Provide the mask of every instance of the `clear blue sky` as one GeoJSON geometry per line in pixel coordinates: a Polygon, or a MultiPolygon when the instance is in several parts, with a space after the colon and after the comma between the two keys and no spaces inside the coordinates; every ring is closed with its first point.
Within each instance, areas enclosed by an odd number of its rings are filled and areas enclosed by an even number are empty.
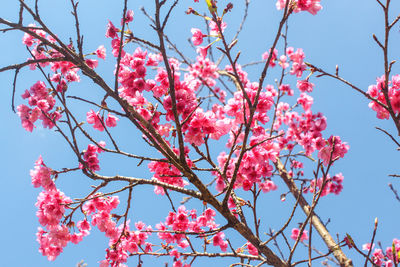
{"type": "MultiPolygon", "coordinates": [[[[349,153],[335,165],[333,172],[342,172],[345,178],[343,193],[338,196],[330,196],[323,198],[317,211],[324,220],[332,219],[328,227],[331,233],[350,233],[359,245],[369,242],[375,217],[379,218],[377,240],[381,240],[384,247],[389,246],[393,238],[400,238],[398,224],[400,203],[396,201],[387,184],[392,183],[400,190],[400,181],[386,175],[400,172],[398,152],[391,141],[373,127],[378,126],[395,133],[391,122],[376,119],[375,113],[368,108],[368,101],[349,88],[327,78],[311,78],[315,86],[313,111],[321,111],[328,119],[327,135],[338,135],[351,146],[349,153]]],[[[70,244],[55,262],[50,262],[38,253],[35,233],[38,226],[35,203],[39,190],[32,187],[29,172],[38,156],[42,155],[48,165],[56,169],[75,166],[75,159],[59,135],[39,127],[29,134],[22,128],[18,116],[11,111],[12,72],[0,73],[0,101],[2,152],[0,156],[3,173],[0,182],[0,195],[3,201],[0,224],[1,238],[0,250],[1,266],[73,266],[82,259],[92,267],[104,258],[107,243],[102,234],[95,231],[79,245],[70,244]]],[[[321,1],[324,9],[315,16],[305,13],[293,15],[289,22],[289,46],[303,48],[308,62],[334,72],[336,63],[340,66],[340,74],[365,90],[383,73],[382,55],[372,38],[373,32],[381,38],[383,29],[383,16],[375,0],[355,0],[321,1]]],[[[261,55],[269,47],[281,13],[275,9],[275,1],[252,0],[250,5],[249,16],[237,45],[242,52],[239,62],[243,64],[260,59],[261,55]]],[[[112,81],[114,64],[111,58],[109,41],[104,36],[108,18],[118,25],[122,8],[120,1],[80,1],[80,16],[86,51],[93,51],[101,44],[105,44],[108,51],[108,63],[100,62],[99,72],[104,74],[107,81],[112,81]]],[[[75,38],[73,18],[70,13],[69,1],[58,1],[42,0],[40,4],[40,10],[44,19],[65,42],[70,37],[75,38]]],[[[142,191],[136,191],[132,221],[141,220],[152,225],[164,220],[168,212],[165,198],[151,195],[152,188],[147,188],[142,191]]],[[[173,13],[167,31],[174,42],[189,55],[195,56],[187,41],[191,27],[204,28],[204,23],[199,19],[183,14],[188,6],[199,6],[189,1],[181,1],[180,6],[173,13]]],[[[0,67],[10,64],[24,61],[29,55],[21,43],[22,33],[10,32],[0,35],[0,67]]],[[[82,197],[91,183],[84,175],[62,176],[58,184],[61,190],[73,197],[82,197]]],[[[151,177],[144,167],[136,169],[136,163],[125,159],[115,159],[101,169],[106,173],[123,173],[141,177],[151,177]]],[[[267,219],[275,226],[279,225],[280,211],[289,208],[291,202],[279,203],[279,194],[286,191],[283,186],[267,197],[262,210],[272,215],[267,219]]],[[[129,8],[134,10],[135,18],[132,27],[134,34],[154,40],[155,36],[139,9],[138,1],[130,1],[129,8]]],[[[132,127],[121,123],[124,128],[118,132],[124,145],[133,151],[147,153],[147,148],[136,140],[141,138],[132,127]]],[[[21,93],[41,78],[39,73],[26,70],[20,72],[17,88],[16,104],[22,104],[21,93]]],[[[18,13],[17,1],[2,1],[0,12],[0,17],[15,21],[18,13]]],[[[71,89],[97,99],[101,97],[96,86],[86,79],[71,89]]],[[[237,1],[232,13],[227,16],[228,25],[238,26],[244,1],[237,1]]],[[[400,59],[398,25],[392,34],[390,59],[400,59]]],[[[392,18],[400,13],[400,2],[392,1],[392,18]]],[[[160,262],[172,262],[170,258],[153,263],[146,257],[144,266],[159,266],[160,262]]],[[[256,78],[260,70],[256,67],[248,69],[250,78],[256,78]]],[[[354,258],[356,267],[360,264],[360,258],[347,250],[346,254],[354,258]]],[[[79,107],[82,121],[89,107],[79,107]]],[[[400,73],[399,62],[393,68],[393,74],[400,73]]],[[[127,262],[134,266],[138,260],[132,259],[127,262]]],[[[26,16],[25,23],[31,23],[31,19],[26,16]]],[[[108,160],[104,156],[102,163],[108,160]]],[[[282,51],[281,44],[277,50],[282,51]]]]}

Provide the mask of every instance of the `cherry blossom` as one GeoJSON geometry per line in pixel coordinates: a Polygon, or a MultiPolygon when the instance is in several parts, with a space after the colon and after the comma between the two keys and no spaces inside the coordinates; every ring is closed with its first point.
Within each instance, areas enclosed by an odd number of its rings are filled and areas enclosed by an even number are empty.
{"type": "MultiPolygon", "coordinates": [[[[297,240],[297,238],[298,238],[300,234],[300,230],[297,228],[293,228],[292,231],[291,237],[293,240],[297,240]]],[[[301,234],[300,239],[301,242],[305,240],[308,240],[308,233],[305,229],[301,234]]]]}

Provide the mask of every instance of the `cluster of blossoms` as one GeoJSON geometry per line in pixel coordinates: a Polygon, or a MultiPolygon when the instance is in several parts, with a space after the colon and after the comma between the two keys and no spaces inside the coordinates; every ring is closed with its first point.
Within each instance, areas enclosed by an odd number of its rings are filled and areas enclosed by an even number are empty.
{"type": "MultiPolygon", "coordinates": [[[[100,169],[98,157],[98,153],[100,153],[104,151],[101,147],[105,148],[105,144],[106,145],[104,141],[100,141],[99,144],[100,147],[97,146],[92,144],[89,144],[86,151],[84,151],[84,153],[83,158],[88,168],[92,171],[99,171],[100,169]]],[[[79,163],[79,168],[84,170],[85,166],[83,164],[79,163]]]]}
{"type": "MultiPolygon", "coordinates": [[[[388,105],[384,92],[385,88],[385,76],[377,77],[377,83],[374,85],[370,85],[367,92],[370,96],[376,100],[369,103],[369,107],[374,110],[377,114],[377,118],[382,119],[389,119],[389,111],[385,108],[376,102],[377,101],[384,105],[388,105]]],[[[394,75],[388,83],[387,94],[394,113],[397,117],[400,113],[400,74],[394,75]]]]}
{"type": "Polygon", "coordinates": [[[337,195],[342,191],[343,187],[342,183],[344,178],[342,174],[340,173],[336,175],[332,177],[331,178],[329,174],[328,173],[325,179],[321,177],[316,180],[318,181],[312,180],[310,183],[309,187],[307,187],[302,191],[306,193],[308,192],[312,193],[316,192],[318,193],[320,189],[321,191],[321,196],[325,196],[330,193],[336,194],[337,195]]]}
{"type": "MultiPolygon", "coordinates": [[[[273,167],[268,162],[275,162],[279,153],[278,144],[271,141],[266,141],[247,152],[244,155],[237,174],[237,178],[235,183],[234,188],[242,188],[246,191],[251,190],[256,183],[264,193],[278,189],[277,186],[268,178],[272,176],[273,167]]],[[[221,169],[227,164],[227,169],[226,175],[229,181],[231,180],[234,172],[238,157],[232,158],[227,162],[228,156],[225,152],[221,152],[218,158],[218,162],[221,169]]],[[[251,137],[250,145],[254,145],[269,137],[264,133],[260,135],[251,137]]],[[[225,182],[221,176],[216,173],[217,179],[217,190],[221,191],[226,187],[225,182]]],[[[237,152],[235,156],[239,156],[237,152]]]]}
{"type": "Polygon", "coordinates": [[[324,165],[327,166],[329,163],[334,161],[340,158],[343,158],[344,156],[347,152],[349,148],[347,144],[342,142],[339,136],[331,136],[319,150],[318,157],[322,160],[324,165]]]}
{"type": "MultiPolygon", "coordinates": [[[[170,163],[165,159],[165,161],[153,161],[148,164],[149,171],[154,173],[153,179],[155,179],[161,182],[169,184],[176,186],[181,187],[188,185],[187,181],[183,179],[182,174],[175,166],[170,163]]],[[[165,192],[163,187],[157,186],[154,189],[154,193],[164,195],[165,192]]],[[[187,159],[187,163],[189,167],[192,167],[193,163],[188,157],[187,159]]],[[[185,146],[185,156],[187,156],[189,152],[189,148],[185,146]]],[[[175,153],[179,154],[179,149],[173,148],[175,153]]]]}
{"type": "Polygon", "coordinates": [[[140,246],[142,246],[145,252],[152,252],[152,244],[146,241],[150,235],[149,231],[152,230],[150,226],[146,226],[144,223],[140,222],[135,223],[136,230],[130,230],[129,221],[122,223],[118,226],[113,218],[117,217],[119,216],[111,214],[112,210],[116,209],[120,202],[118,198],[114,196],[110,197],[100,197],[100,195],[95,195],[93,199],[86,202],[82,208],[86,216],[90,216],[92,226],[95,226],[109,238],[109,247],[111,248],[106,249],[106,259],[100,262],[100,267],[120,267],[127,266],[123,264],[126,263],[130,253],[138,252],[140,246]]]}
{"type": "Polygon", "coordinates": [[[115,116],[109,113],[104,123],[104,117],[99,115],[100,111],[96,112],[92,111],[94,110],[89,110],[91,111],[87,112],[87,116],[86,119],[89,124],[93,124],[93,128],[98,130],[100,131],[104,131],[104,127],[105,125],[108,127],[114,127],[117,125],[117,121],[120,120],[115,116]]]}
{"type": "Polygon", "coordinates": [[[225,239],[224,233],[218,230],[218,226],[215,221],[216,212],[208,207],[199,217],[196,210],[187,210],[184,206],[180,206],[177,212],[170,212],[164,223],[158,223],[155,227],[159,230],[158,237],[173,248],[170,253],[171,256],[175,257],[174,267],[183,266],[179,259],[181,255],[178,251],[178,248],[184,249],[188,247],[189,244],[186,238],[185,232],[199,234],[199,237],[205,239],[208,244],[212,242],[213,246],[219,247],[223,251],[227,251],[228,243],[225,239]],[[212,240],[207,240],[207,236],[200,234],[214,231],[217,233],[213,235],[212,240]],[[176,243],[176,247],[172,246],[176,243]]]}
{"type": "MultiPolygon", "coordinates": [[[[213,43],[211,43],[204,47],[200,46],[203,42],[203,38],[209,36],[202,33],[200,29],[196,28],[192,28],[191,30],[192,36],[191,41],[192,39],[193,45],[198,46],[197,51],[200,55],[202,58],[206,58],[208,51],[208,50],[212,44],[213,43]]],[[[212,20],[209,23],[210,36],[218,38],[220,35],[220,30],[217,23],[212,20]]],[[[223,33],[227,26],[226,22],[222,21],[221,20],[220,25],[222,32],[223,33]]],[[[218,40],[220,39],[216,39],[216,41],[218,40]]]]}
{"type": "Polygon", "coordinates": [[[320,4],[320,0],[278,0],[276,4],[277,9],[280,10],[285,8],[287,1],[291,1],[289,3],[289,7],[293,7],[295,13],[302,11],[307,11],[312,14],[315,15],[323,8],[320,4]]]}
{"type": "MultiPolygon", "coordinates": [[[[280,66],[298,79],[296,86],[301,91],[294,106],[279,101],[283,95],[293,96],[294,92],[288,84],[282,84],[276,89],[272,84],[261,88],[257,82],[252,82],[239,64],[225,67],[223,73],[237,73],[243,86],[228,99],[226,92],[216,86],[221,73],[217,65],[205,56],[210,45],[198,49],[199,57],[186,69],[182,69],[178,60],[171,58],[165,62],[172,71],[174,84],[175,104],[170,91],[170,78],[165,67],[159,66],[164,60],[161,54],[153,54],[137,47],[131,54],[121,42],[119,29],[110,21],[105,36],[111,38],[112,56],[121,58],[119,68],[116,72],[119,85],[118,94],[139,114],[170,144],[167,138],[176,134],[173,124],[180,124],[185,142],[197,148],[207,143],[210,139],[219,140],[223,135],[227,137],[226,147],[233,149],[231,155],[222,150],[218,157],[218,167],[226,173],[224,177],[218,172],[212,172],[216,179],[216,189],[221,192],[236,174],[234,188],[246,191],[257,188],[266,193],[278,189],[272,179],[274,167],[284,150],[291,152],[298,146],[309,156],[318,150],[318,157],[325,166],[345,155],[350,147],[336,136],[325,139],[322,134],[326,127],[326,118],[320,113],[312,113],[313,98],[307,94],[313,91],[314,86],[308,78],[300,80],[307,67],[304,62],[305,56],[302,49],[287,48],[284,55],[278,56],[278,49],[262,54],[263,61],[270,57],[270,67],[280,66]],[[220,102],[207,111],[200,107],[199,93],[202,87],[207,87],[220,102]],[[243,125],[252,118],[247,142],[248,148],[241,156],[241,146],[244,142],[243,125]],[[164,110],[160,111],[148,99],[148,95],[157,100],[164,110]],[[301,112],[293,111],[300,106],[301,112]],[[254,111],[252,105],[257,101],[254,111]],[[273,119],[270,126],[265,125],[273,119]]],[[[123,267],[130,255],[138,252],[151,253],[154,245],[148,241],[152,228],[141,222],[135,223],[135,230],[130,230],[130,221],[117,225],[120,216],[111,213],[119,204],[118,197],[103,197],[99,194],[91,197],[82,207],[85,219],[77,223],[78,233],[71,234],[69,228],[60,221],[72,201],[56,188],[51,176],[52,172],[40,158],[31,174],[34,187],[42,186],[45,190],[39,196],[37,204],[39,221],[45,229],[40,228],[38,234],[41,252],[53,261],[69,242],[77,243],[90,232],[90,225],[95,226],[109,238],[109,247],[106,251],[106,258],[101,262],[100,267],[123,267]]],[[[170,212],[165,222],[157,225],[157,236],[168,244],[165,248],[174,259],[174,267],[189,266],[179,250],[189,247],[186,233],[196,233],[208,243],[226,252],[228,243],[215,222],[216,211],[207,208],[199,217],[196,210],[188,210],[182,205],[177,212],[170,212]]],[[[22,98],[28,98],[31,108],[22,105],[17,108],[24,128],[32,132],[34,122],[39,118],[43,120],[43,125],[51,128],[61,116],[57,109],[53,111],[55,104],[54,94],[65,93],[69,82],[79,82],[78,68],[68,61],[40,62],[41,68],[49,65],[54,73],[50,80],[57,84],[56,90],[48,90],[43,82],[36,83],[22,98]]],[[[188,185],[179,169],[165,159],[148,163],[148,167],[157,181],[180,187],[188,185]]],[[[312,182],[306,190],[310,192],[322,189],[322,196],[330,193],[339,194],[342,189],[343,176],[339,174],[312,182]]],[[[108,113],[106,118],[97,111],[90,110],[86,115],[86,121],[99,131],[104,131],[105,126],[114,128],[119,118],[108,113]]],[[[80,169],[100,170],[98,154],[104,150],[90,143],[82,156],[86,164],[79,164],[80,169]]],[[[26,33],[24,43],[33,47],[34,59],[47,59],[61,57],[58,52],[40,49],[41,40],[26,33]]],[[[290,0],[295,12],[304,11],[316,14],[321,8],[318,0],[290,0]]],[[[227,26],[222,20],[220,26],[210,20],[210,36],[219,37],[227,26]]],[[[199,29],[192,29],[192,41],[195,46],[201,45],[205,36],[199,29]]],[[[100,46],[92,55],[105,60],[106,54],[104,46],[100,46]]],[[[248,241],[245,245],[250,255],[258,255],[258,250],[248,241]]],[[[189,148],[185,147],[185,156],[189,169],[195,166],[189,158],[189,148]]],[[[86,64],[92,69],[98,66],[97,60],[85,59],[86,64]]],[[[122,23],[133,22],[133,12],[129,10],[122,23]]],[[[292,169],[303,169],[303,163],[292,159],[292,169]]],[[[228,206],[235,213],[236,206],[233,199],[229,197],[228,206]]],[[[164,188],[155,186],[155,194],[165,194],[164,188]]],[[[298,229],[293,229],[291,238],[297,239],[300,234],[298,229]]],[[[280,0],[277,4],[279,10],[285,6],[286,0],[280,0]]],[[[300,237],[301,241],[309,239],[305,230],[300,237]]],[[[179,149],[173,148],[174,153],[179,156],[179,149]]],[[[34,32],[45,38],[41,31],[34,32]]],[[[106,145],[100,142],[101,148],[106,145]]]]}
{"type": "Polygon", "coordinates": [[[382,248],[376,248],[374,249],[375,245],[373,243],[372,245],[368,243],[363,245],[362,249],[366,251],[374,250],[371,257],[373,262],[376,266],[392,267],[397,266],[400,262],[400,240],[398,239],[393,239],[392,245],[391,247],[387,247],[385,251],[384,252],[382,248]]]}
{"type": "MultiPolygon", "coordinates": [[[[38,64],[42,68],[49,66],[51,70],[54,74],[50,77],[51,84],[51,88],[47,88],[43,81],[36,82],[30,89],[25,91],[22,95],[22,99],[28,99],[29,106],[21,105],[17,106],[18,114],[21,119],[22,126],[28,131],[33,132],[34,124],[37,120],[41,120],[44,128],[53,128],[56,122],[60,120],[61,116],[61,109],[55,106],[56,102],[55,96],[59,94],[64,94],[68,87],[69,83],[81,81],[78,73],[79,68],[69,61],[63,61],[64,56],[57,51],[43,44],[44,40],[54,44],[56,41],[52,36],[46,35],[44,31],[32,29],[31,34],[25,33],[23,40],[23,44],[30,48],[33,58],[27,59],[32,61],[39,60],[41,62],[30,64],[30,68],[34,70],[38,64]]],[[[94,52],[90,55],[97,55],[98,58],[105,59],[105,46],[101,46],[94,52]]],[[[98,60],[86,58],[85,63],[91,68],[96,68],[98,65],[98,60]]],[[[116,118],[110,114],[105,123],[110,127],[116,126],[116,118]]],[[[101,129],[102,126],[93,119],[94,127],[101,129]]],[[[29,27],[36,27],[32,23],[29,27]]],[[[73,49],[71,44],[69,49],[73,49]]]]}
{"type": "Polygon", "coordinates": [[[39,81],[31,87],[29,91],[27,89],[22,96],[23,99],[28,99],[29,106],[23,105],[24,104],[17,106],[18,114],[21,119],[22,126],[28,131],[33,132],[34,124],[38,119],[42,121],[42,125],[46,128],[46,127],[50,128],[54,127],[54,122],[58,121],[62,117],[59,111],[55,109],[55,105],[56,101],[49,91],[43,81],[39,81]]]}
{"type": "Polygon", "coordinates": [[[52,179],[53,171],[45,165],[41,157],[35,162],[35,168],[30,173],[34,187],[43,187],[44,190],[39,194],[36,204],[35,204],[38,209],[36,214],[42,227],[38,227],[37,240],[40,246],[39,251],[50,260],[54,260],[63,250],[64,247],[70,242],[77,244],[81,241],[83,237],[89,234],[87,222],[83,221],[78,222],[77,227],[80,232],[71,234],[69,228],[64,224],[61,221],[69,204],[73,201],[56,188],[52,179]]]}

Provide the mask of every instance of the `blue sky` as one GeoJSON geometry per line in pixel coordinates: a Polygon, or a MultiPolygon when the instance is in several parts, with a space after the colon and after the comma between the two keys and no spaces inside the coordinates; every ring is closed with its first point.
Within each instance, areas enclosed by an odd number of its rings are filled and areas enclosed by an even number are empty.
{"type": "MultiPolygon", "coordinates": [[[[351,146],[347,156],[335,164],[333,172],[342,172],[345,178],[343,193],[338,196],[329,196],[322,199],[317,211],[324,220],[332,219],[328,227],[331,233],[350,233],[359,245],[370,241],[375,216],[379,218],[377,240],[381,240],[384,247],[389,246],[393,238],[399,238],[398,223],[400,216],[398,212],[399,205],[388,187],[388,182],[400,189],[399,179],[387,177],[389,173],[400,173],[398,154],[393,143],[383,134],[373,127],[378,126],[396,134],[391,122],[377,119],[374,112],[368,108],[368,101],[351,89],[330,79],[313,77],[312,81],[315,85],[313,111],[321,111],[328,119],[327,135],[338,135],[351,146]]],[[[0,183],[0,191],[3,201],[0,224],[2,265],[22,267],[35,266],[73,266],[82,259],[93,267],[104,257],[107,240],[96,230],[79,245],[70,244],[55,262],[50,262],[38,253],[35,233],[38,226],[35,204],[39,190],[32,187],[29,172],[38,156],[42,155],[46,163],[56,169],[75,166],[75,159],[59,135],[39,127],[29,134],[22,128],[18,116],[11,111],[12,72],[0,73],[0,114],[3,124],[1,132],[2,148],[1,158],[3,173],[0,183]]],[[[383,16],[375,0],[355,1],[321,1],[324,8],[316,17],[307,13],[295,14],[289,21],[289,46],[304,48],[306,61],[333,72],[337,63],[340,67],[340,74],[348,80],[366,90],[383,72],[382,54],[372,39],[372,33],[382,38],[383,28],[383,16]]],[[[275,1],[252,0],[250,6],[249,17],[241,34],[237,46],[242,52],[239,62],[243,64],[258,60],[270,45],[281,13],[275,9],[275,1]]],[[[90,1],[80,1],[81,26],[85,37],[87,51],[93,51],[101,44],[105,44],[110,53],[109,42],[104,35],[108,18],[118,25],[122,8],[120,1],[99,0],[94,4],[90,1]]],[[[204,28],[204,23],[198,18],[183,14],[188,6],[198,7],[191,1],[182,1],[173,14],[167,30],[172,40],[190,57],[195,55],[188,42],[191,27],[204,28]]],[[[152,195],[152,187],[135,191],[134,214],[132,220],[141,220],[154,225],[165,218],[168,213],[168,204],[164,198],[152,195]]],[[[40,10],[44,19],[63,40],[75,37],[69,1],[44,1],[40,2],[40,10]]],[[[21,41],[23,35],[16,31],[0,35],[0,67],[23,61],[29,57],[21,41]]],[[[137,162],[102,157],[102,171],[111,173],[116,171],[140,177],[151,177],[144,166],[136,169],[137,162]]],[[[269,215],[267,221],[277,228],[284,210],[290,207],[291,202],[281,203],[278,195],[286,190],[282,188],[266,197],[261,210],[269,215]]],[[[89,185],[95,184],[82,175],[76,174],[59,178],[58,185],[68,196],[79,197],[86,193],[89,185]]],[[[140,136],[133,127],[121,121],[122,130],[117,131],[125,148],[144,154],[152,153],[140,140],[140,136]]],[[[135,35],[154,40],[155,35],[149,27],[149,21],[144,18],[136,1],[131,1],[128,7],[136,12],[132,28],[135,35]]],[[[16,103],[21,104],[20,94],[41,78],[39,73],[23,69],[17,84],[16,103]]],[[[69,89],[97,100],[102,97],[93,83],[84,78],[81,83],[69,89]]],[[[18,5],[13,1],[4,1],[0,10],[0,17],[15,21],[18,13],[18,5]]],[[[241,19],[240,15],[243,8],[243,1],[237,1],[232,13],[227,15],[228,25],[236,29],[241,19]]],[[[107,63],[101,61],[98,71],[104,75],[106,81],[112,81],[114,64],[109,53],[107,63]]],[[[390,58],[399,59],[399,25],[392,32],[390,58]]],[[[393,1],[391,15],[394,19],[400,12],[400,3],[393,1]]],[[[171,259],[156,261],[146,258],[144,266],[156,266],[171,259]]],[[[255,79],[260,72],[260,67],[248,68],[250,78],[255,79]]],[[[89,107],[75,105],[83,120],[89,107]]],[[[351,251],[345,250],[357,264],[361,259],[351,251]]],[[[400,66],[395,64],[393,68],[393,74],[400,73],[400,66]]],[[[129,262],[133,267],[138,260],[132,258],[129,262]]],[[[33,21],[29,18],[25,18],[25,24],[33,21]]],[[[277,49],[282,52],[282,43],[277,49]]],[[[153,14],[151,6],[148,13],[153,14]]],[[[270,76],[270,82],[276,77],[270,76]]]]}

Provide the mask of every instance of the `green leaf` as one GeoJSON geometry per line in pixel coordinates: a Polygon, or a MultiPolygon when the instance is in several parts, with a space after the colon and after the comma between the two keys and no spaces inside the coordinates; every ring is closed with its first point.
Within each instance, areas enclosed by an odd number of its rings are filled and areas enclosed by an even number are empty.
{"type": "Polygon", "coordinates": [[[211,13],[215,13],[217,10],[217,6],[216,8],[215,4],[213,0],[206,0],[207,5],[209,10],[211,13]]]}

